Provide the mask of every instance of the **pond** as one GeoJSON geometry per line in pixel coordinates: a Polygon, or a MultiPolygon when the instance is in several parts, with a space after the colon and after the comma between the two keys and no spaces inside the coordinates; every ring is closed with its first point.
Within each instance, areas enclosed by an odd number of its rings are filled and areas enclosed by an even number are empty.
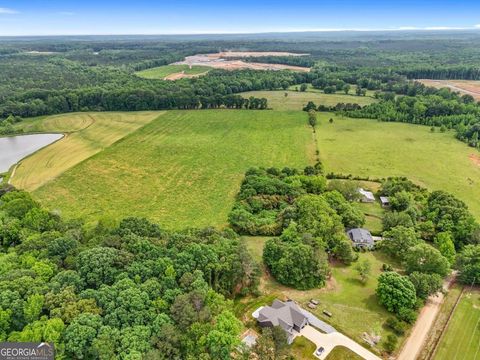
{"type": "Polygon", "coordinates": [[[25,135],[0,138],[0,173],[8,171],[10,167],[18,162],[22,159],[40,149],[58,140],[63,137],[63,134],[35,134],[31,135],[25,135]]]}

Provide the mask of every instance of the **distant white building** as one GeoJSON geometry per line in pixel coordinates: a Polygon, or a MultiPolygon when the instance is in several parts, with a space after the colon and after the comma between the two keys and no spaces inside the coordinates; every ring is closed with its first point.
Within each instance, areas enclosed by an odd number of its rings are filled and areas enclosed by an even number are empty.
{"type": "Polygon", "coordinates": [[[364,190],[363,188],[359,188],[358,191],[360,193],[361,197],[360,201],[362,202],[369,203],[375,202],[375,198],[374,194],[370,191],[364,190]]]}

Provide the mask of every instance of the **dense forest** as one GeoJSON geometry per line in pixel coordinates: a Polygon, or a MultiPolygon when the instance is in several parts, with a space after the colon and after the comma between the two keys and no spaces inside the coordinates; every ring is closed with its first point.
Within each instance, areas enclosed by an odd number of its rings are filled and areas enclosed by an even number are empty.
{"type": "Polygon", "coordinates": [[[26,192],[12,191],[0,197],[0,341],[44,341],[56,343],[57,359],[113,359],[174,359],[229,359],[231,353],[239,343],[241,324],[233,314],[231,299],[239,295],[246,295],[255,290],[258,277],[258,268],[237,235],[231,230],[219,231],[211,229],[168,232],[144,219],[128,218],[117,224],[101,222],[94,228],[87,229],[77,221],[65,221],[41,208],[26,192]]]}

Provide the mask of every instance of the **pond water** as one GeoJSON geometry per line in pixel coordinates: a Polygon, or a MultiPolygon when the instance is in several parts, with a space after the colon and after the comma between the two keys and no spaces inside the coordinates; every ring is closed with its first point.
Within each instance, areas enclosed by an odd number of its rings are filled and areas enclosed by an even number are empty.
{"type": "Polygon", "coordinates": [[[24,135],[0,138],[0,173],[8,171],[10,167],[18,162],[22,159],[40,149],[50,144],[63,137],[63,134],[35,134],[31,135],[24,135]]]}

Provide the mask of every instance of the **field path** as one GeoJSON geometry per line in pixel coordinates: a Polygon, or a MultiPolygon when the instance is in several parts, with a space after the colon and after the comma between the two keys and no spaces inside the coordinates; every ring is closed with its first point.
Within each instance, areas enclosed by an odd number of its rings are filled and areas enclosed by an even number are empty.
{"type": "MultiPolygon", "coordinates": [[[[444,299],[444,295],[440,292],[437,296],[432,296],[428,299],[426,304],[422,309],[418,318],[410,334],[396,360],[415,360],[420,353],[430,331],[443,303],[444,299]]],[[[443,286],[444,290],[448,290],[454,282],[456,275],[455,272],[445,280],[443,286]]]]}

